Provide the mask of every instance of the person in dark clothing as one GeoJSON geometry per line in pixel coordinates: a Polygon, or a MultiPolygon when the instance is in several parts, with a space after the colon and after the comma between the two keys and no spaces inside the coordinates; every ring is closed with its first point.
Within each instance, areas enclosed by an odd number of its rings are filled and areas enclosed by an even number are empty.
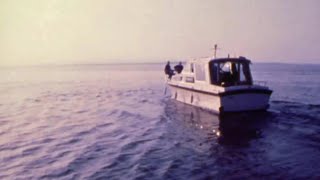
{"type": "Polygon", "coordinates": [[[182,72],[183,68],[183,66],[181,62],[179,62],[179,64],[174,67],[174,70],[179,74],[182,72]]]}
{"type": "Polygon", "coordinates": [[[168,75],[169,79],[171,79],[172,75],[174,75],[173,70],[172,70],[170,65],[170,61],[168,61],[166,65],[164,71],[166,72],[164,73],[168,75]]]}
{"type": "Polygon", "coordinates": [[[231,74],[231,81],[234,85],[235,84],[239,81],[239,72],[238,71],[235,63],[232,63],[231,66],[231,72],[230,70],[231,74]]]}

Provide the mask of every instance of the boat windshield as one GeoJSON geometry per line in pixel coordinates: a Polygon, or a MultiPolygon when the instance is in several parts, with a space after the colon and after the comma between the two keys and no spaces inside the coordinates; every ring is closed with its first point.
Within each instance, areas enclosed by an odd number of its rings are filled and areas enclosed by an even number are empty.
{"type": "Polygon", "coordinates": [[[248,85],[252,85],[252,79],[249,64],[248,62],[238,62],[228,61],[224,61],[222,62],[211,62],[210,65],[210,69],[211,83],[216,85],[223,86],[248,85]]]}

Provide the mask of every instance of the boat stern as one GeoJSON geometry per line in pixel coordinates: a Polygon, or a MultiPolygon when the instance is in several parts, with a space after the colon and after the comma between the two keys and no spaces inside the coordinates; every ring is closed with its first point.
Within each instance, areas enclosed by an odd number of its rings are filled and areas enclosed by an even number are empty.
{"type": "Polygon", "coordinates": [[[248,111],[252,111],[265,110],[269,108],[269,100],[272,93],[272,90],[271,90],[267,88],[247,88],[245,89],[239,89],[226,91],[222,93],[219,94],[221,103],[220,112],[233,112],[248,111]]]}

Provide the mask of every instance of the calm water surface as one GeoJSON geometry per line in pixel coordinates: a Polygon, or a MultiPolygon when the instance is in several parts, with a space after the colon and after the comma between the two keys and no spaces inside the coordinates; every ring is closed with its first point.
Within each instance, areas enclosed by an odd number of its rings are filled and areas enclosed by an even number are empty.
{"type": "Polygon", "coordinates": [[[7,68],[0,68],[0,179],[320,179],[320,65],[260,64],[253,64],[253,75],[255,80],[267,81],[269,86],[274,90],[270,103],[271,107],[268,112],[261,113],[241,114],[218,117],[210,112],[176,102],[164,95],[163,70],[162,64],[142,64],[140,65],[79,65],[7,68]]]}

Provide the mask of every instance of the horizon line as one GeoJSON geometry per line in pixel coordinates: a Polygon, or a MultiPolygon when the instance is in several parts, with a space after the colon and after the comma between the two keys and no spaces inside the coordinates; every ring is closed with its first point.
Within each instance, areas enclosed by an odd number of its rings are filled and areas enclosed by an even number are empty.
{"type": "MultiPolygon", "coordinates": [[[[147,61],[147,62],[104,62],[83,63],[67,63],[63,64],[47,63],[35,64],[17,65],[0,65],[0,68],[8,68],[13,67],[11,68],[18,67],[29,67],[56,66],[74,66],[78,65],[82,66],[87,65],[134,65],[153,64],[166,64],[167,60],[161,62],[160,61],[154,62],[147,61]]],[[[309,65],[320,65],[320,61],[319,63],[311,62],[306,62],[308,63],[303,62],[299,63],[300,62],[277,62],[275,61],[271,62],[263,61],[259,61],[257,62],[253,62],[253,64],[283,64],[300,65],[304,65],[302,64],[309,65]]],[[[180,62],[180,61],[184,63],[188,61],[174,60],[172,60],[171,63],[176,63],[180,62]]]]}

